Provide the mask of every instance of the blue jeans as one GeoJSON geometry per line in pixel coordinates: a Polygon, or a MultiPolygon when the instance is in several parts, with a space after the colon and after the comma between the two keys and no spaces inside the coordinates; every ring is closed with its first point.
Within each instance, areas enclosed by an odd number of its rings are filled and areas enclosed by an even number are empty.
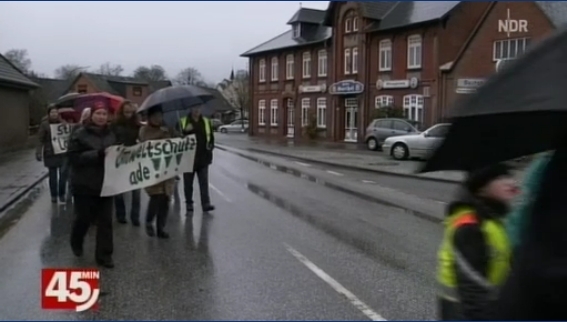
{"type": "Polygon", "coordinates": [[[66,194],[67,178],[67,171],[66,167],[48,167],[49,173],[49,183],[50,191],[52,199],[58,198],[64,198],[66,194]]]}

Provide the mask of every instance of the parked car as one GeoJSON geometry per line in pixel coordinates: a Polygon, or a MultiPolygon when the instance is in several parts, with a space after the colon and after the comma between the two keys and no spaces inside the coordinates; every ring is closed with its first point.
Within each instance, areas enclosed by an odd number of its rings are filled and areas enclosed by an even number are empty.
{"type": "Polygon", "coordinates": [[[393,136],[406,135],[410,133],[420,133],[408,120],[393,118],[386,118],[384,119],[376,119],[372,121],[366,130],[365,142],[369,150],[379,150],[386,139],[393,136]]]}
{"type": "Polygon", "coordinates": [[[223,122],[219,119],[213,119],[211,120],[212,124],[213,131],[218,131],[219,127],[223,125],[223,122]]]}
{"type": "Polygon", "coordinates": [[[384,152],[390,154],[395,160],[405,160],[411,158],[420,158],[425,159],[443,140],[445,138],[450,126],[448,123],[441,123],[431,127],[425,131],[421,133],[410,134],[387,138],[382,146],[384,152]]]}
{"type": "Polygon", "coordinates": [[[240,132],[242,133],[247,131],[248,129],[249,124],[247,120],[241,121],[243,120],[239,120],[231,123],[227,125],[223,125],[218,128],[219,132],[223,133],[236,132],[240,132]]]}

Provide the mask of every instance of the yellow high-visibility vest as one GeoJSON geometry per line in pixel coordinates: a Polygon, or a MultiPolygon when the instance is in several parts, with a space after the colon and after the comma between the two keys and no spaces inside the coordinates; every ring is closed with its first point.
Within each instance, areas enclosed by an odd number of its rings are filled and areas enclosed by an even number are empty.
{"type": "Polygon", "coordinates": [[[494,290],[495,296],[498,289],[505,281],[510,271],[511,247],[505,228],[502,222],[498,220],[484,220],[480,223],[483,234],[490,250],[490,255],[488,273],[486,277],[472,268],[453,246],[453,241],[455,230],[463,225],[480,222],[476,216],[474,209],[470,208],[464,208],[449,216],[445,221],[445,230],[443,240],[438,255],[438,271],[437,278],[441,288],[441,296],[446,299],[457,302],[459,301],[457,290],[457,282],[456,278],[455,265],[459,265],[460,269],[470,278],[490,290],[494,290]]]}
{"type": "MultiPolygon", "coordinates": [[[[202,117],[205,125],[205,130],[207,142],[207,144],[209,144],[211,140],[212,126],[212,121],[208,118],[206,117],[202,117]]],[[[191,126],[191,121],[190,123],[188,117],[184,117],[180,119],[181,130],[187,130],[187,127],[191,126]]]]}

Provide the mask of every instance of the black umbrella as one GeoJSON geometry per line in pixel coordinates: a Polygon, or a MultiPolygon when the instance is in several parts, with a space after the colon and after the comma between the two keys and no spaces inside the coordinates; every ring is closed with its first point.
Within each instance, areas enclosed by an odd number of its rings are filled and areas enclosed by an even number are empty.
{"type": "Polygon", "coordinates": [[[567,30],[564,29],[547,39],[489,79],[469,100],[454,108],[450,116],[452,125],[444,141],[429,159],[420,172],[427,172],[445,170],[471,170],[523,156],[554,149],[567,138],[567,30]]]}

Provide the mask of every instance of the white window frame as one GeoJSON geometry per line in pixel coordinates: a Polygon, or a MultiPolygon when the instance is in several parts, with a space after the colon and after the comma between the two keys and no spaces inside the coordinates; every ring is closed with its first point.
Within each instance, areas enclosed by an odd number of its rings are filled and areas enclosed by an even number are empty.
{"type": "Polygon", "coordinates": [[[347,18],[346,20],[345,18],[345,33],[349,33],[352,32],[352,20],[351,18],[347,18]]]}
{"type": "Polygon", "coordinates": [[[302,77],[305,78],[310,78],[311,76],[311,71],[312,67],[311,60],[311,53],[309,52],[304,52],[302,56],[302,77]]]}
{"type": "Polygon", "coordinates": [[[417,94],[410,94],[403,97],[403,106],[405,117],[409,120],[419,122],[423,122],[425,105],[424,103],[424,99],[423,95],[417,94]]]}
{"type": "Polygon", "coordinates": [[[303,98],[301,101],[301,126],[304,127],[309,125],[309,115],[310,103],[311,99],[309,98],[303,98]]]}
{"type": "Polygon", "coordinates": [[[530,44],[530,37],[522,37],[524,38],[519,38],[500,40],[494,41],[493,46],[493,61],[495,62],[499,60],[507,60],[514,59],[523,54],[526,50],[526,49],[530,44]]]}
{"type": "Polygon", "coordinates": [[[353,49],[352,47],[352,74],[357,74],[358,72],[358,47],[354,47],[353,49]]]}
{"type": "Polygon", "coordinates": [[[325,50],[320,50],[318,53],[318,76],[321,77],[326,77],[327,75],[327,64],[328,66],[327,51],[325,50]]]}
{"type": "Polygon", "coordinates": [[[258,125],[260,126],[264,126],[266,125],[265,120],[266,122],[265,115],[266,105],[266,101],[264,100],[259,100],[258,103],[258,112],[259,110],[258,117],[258,125]]]}
{"type": "Polygon", "coordinates": [[[293,38],[297,38],[301,37],[301,25],[300,23],[296,23],[293,27],[293,38]]]}
{"type": "Polygon", "coordinates": [[[386,39],[379,42],[379,71],[391,71],[392,69],[392,42],[390,39],[386,39]]]}
{"type": "Polygon", "coordinates": [[[421,35],[412,35],[407,38],[407,69],[418,69],[422,67],[422,59],[423,53],[422,46],[423,44],[421,35]]]}
{"type": "Polygon", "coordinates": [[[270,125],[273,126],[277,126],[278,124],[278,100],[276,99],[272,99],[270,102],[270,125]]]}
{"type": "Polygon", "coordinates": [[[357,31],[359,30],[358,25],[359,20],[358,17],[354,17],[352,21],[352,29],[353,31],[357,31]]]}
{"type": "Polygon", "coordinates": [[[393,106],[394,104],[394,96],[390,95],[380,95],[375,97],[375,108],[377,108],[377,109],[389,106],[393,106]]]}
{"type": "Polygon", "coordinates": [[[259,62],[259,82],[265,82],[266,80],[266,63],[265,59],[261,59],[259,62]]]}
{"type": "Polygon", "coordinates": [[[271,81],[278,81],[279,73],[279,60],[277,56],[276,57],[272,57],[271,62],[271,81]]]}
{"type": "Polygon", "coordinates": [[[351,74],[352,61],[351,56],[351,50],[350,48],[346,48],[344,51],[344,74],[347,75],[351,74]]]}
{"type": "Polygon", "coordinates": [[[322,98],[317,98],[317,128],[326,128],[326,124],[327,120],[326,121],[327,113],[327,99],[324,97],[320,97],[322,98]]]}
{"type": "Polygon", "coordinates": [[[293,54],[288,54],[286,57],[286,79],[289,80],[293,80],[294,78],[294,71],[295,65],[294,67],[295,58],[293,54]]]}

